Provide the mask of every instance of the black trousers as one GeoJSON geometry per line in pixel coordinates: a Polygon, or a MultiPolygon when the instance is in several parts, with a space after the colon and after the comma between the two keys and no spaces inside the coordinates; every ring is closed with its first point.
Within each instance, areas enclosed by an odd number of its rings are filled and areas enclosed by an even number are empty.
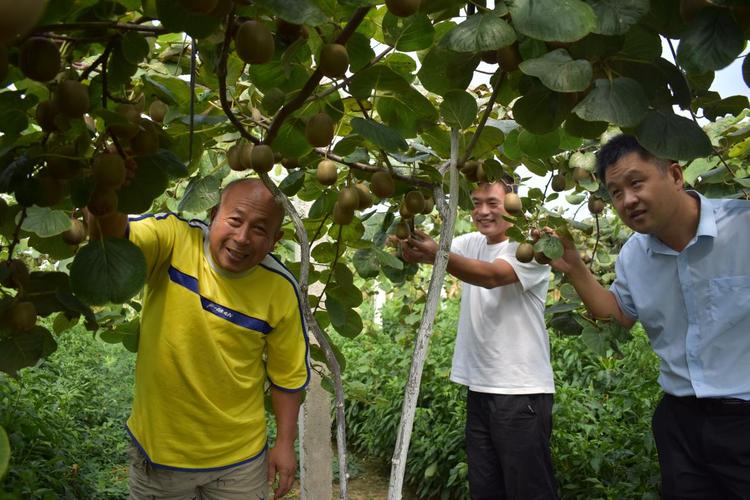
{"type": "Polygon", "coordinates": [[[738,400],[700,399],[693,397],[676,397],[666,393],[654,412],[652,425],[660,463],[662,480],[662,496],[666,500],[750,499],[750,403],[738,400]]]}
{"type": "Polygon", "coordinates": [[[470,493],[473,500],[513,500],[556,499],[556,491],[549,445],[552,427],[553,394],[507,395],[481,393],[468,391],[466,439],[470,493]]]}

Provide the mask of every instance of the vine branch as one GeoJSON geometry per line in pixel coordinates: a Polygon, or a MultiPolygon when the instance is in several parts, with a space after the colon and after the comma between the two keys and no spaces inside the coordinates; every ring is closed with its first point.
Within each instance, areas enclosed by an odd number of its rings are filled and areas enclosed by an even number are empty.
{"type": "Polygon", "coordinates": [[[486,105],[485,110],[475,132],[472,137],[470,142],[460,163],[462,163],[469,159],[474,148],[484,128],[499,94],[499,90],[507,72],[503,71],[500,66],[494,74],[496,77],[496,83],[490,98],[486,105]]]}

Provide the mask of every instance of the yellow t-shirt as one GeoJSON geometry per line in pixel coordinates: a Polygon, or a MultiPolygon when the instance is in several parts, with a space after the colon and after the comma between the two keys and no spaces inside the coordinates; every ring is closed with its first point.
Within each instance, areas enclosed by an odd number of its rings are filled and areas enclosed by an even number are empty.
{"type": "Polygon", "coordinates": [[[266,448],[266,426],[264,404],[264,381],[282,390],[291,391],[303,390],[309,381],[309,346],[299,299],[299,290],[293,275],[271,255],[256,266],[241,275],[224,271],[213,262],[208,245],[208,227],[200,221],[185,221],[171,213],[130,218],[129,237],[145,254],[147,265],[147,279],[144,295],[135,378],[135,394],[132,413],[127,423],[128,431],[154,465],[179,469],[216,469],[244,463],[260,455],[266,448]]]}

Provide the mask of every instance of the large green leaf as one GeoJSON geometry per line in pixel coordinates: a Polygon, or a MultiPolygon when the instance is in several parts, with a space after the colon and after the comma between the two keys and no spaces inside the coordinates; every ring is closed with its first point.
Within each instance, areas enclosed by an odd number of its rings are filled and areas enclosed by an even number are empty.
{"type": "Polygon", "coordinates": [[[595,80],[594,87],[586,97],[572,110],[581,118],[588,121],[605,121],[621,127],[631,127],[637,125],[643,118],[648,108],[648,101],[642,88],[637,81],[630,78],[617,78],[613,80],[601,79],[595,80]]]}
{"type": "Polygon", "coordinates": [[[218,204],[220,196],[220,187],[224,176],[222,171],[218,175],[200,176],[192,177],[179,203],[178,208],[180,212],[185,211],[193,213],[199,213],[209,209],[218,204]]]}
{"type": "Polygon", "coordinates": [[[662,46],[659,34],[639,24],[631,28],[625,36],[623,47],[618,56],[627,59],[633,59],[641,61],[653,61],[659,58],[662,52],[662,46]]]}
{"type": "Polygon", "coordinates": [[[128,240],[119,238],[105,238],[101,240],[95,240],[81,248],[74,259],[70,269],[71,288],[78,297],[85,302],[92,305],[101,305],[109,302],[116,303],[123,303],[136,295],[145,283],[146,275],[146,263],[144,255],[138,247],[128,240]]]}
{"type": "Polygon", "coordinates": [[[646,14],[649,12],[650,4],[650,0],[586,0],[592,7],[596,13],[597,21],[597,27],[594,31],[597,33],[607,35],[620,35],[624,34],[646,14]]]}
{"type": "Polygon", "coordinates": [[[580,0],[514,0],[509,8],[515,29],[524,35],[544,41],[572,42],[580,39],[597,28],[597,19],[593,9],[587,4],[580,0]]]}
{"type": "Polygon", "coordinates": [[[453,89],[465,90],[471,82],[474,70],[479,62],[479,55],[471,56],[435,46],[428,53],[423,60],[422,65],[418,73],[418,77],[425,89],[439,95],[443,95],[453,89]]]}
{"type": "Polygon", "coordinates": [[[361,136],[387,151],[395,151],[408,149],[408,145],[398,132],[391,128],[373,121],[360,118],[352,118],[351,123],[352,129],[361,136]]]}
{"type": "Polygon", "coordinates": [[[366,99],[374,89],[377,92],[402,92],[408,90],[410,86],[403,76],[384,64],[378,64],[359,72],[353,76],[349,88],[352,96],[361,99],[366,99]]]}
{"type": "Polygon", "coordinates": [[[277,16],[290,23],[302,25],[318,26],[328,22],[328,18],[325,14],[315,3],[308,0],[255,0],[253,3],[263,7],[273,12],[277,16]]]}
{"type": "Polygon", "coordinates": [[[741,53],[745,45],[745,38],[742,30],[734,20],[730,11],[726,9],[707,7],[699,12],[680,41],[677,51],[677,62],[689,73],[696,73],[700,74],[724,68],[733,62],[736,57],[741,53]]]}
{"type": "Polygon", "coordinates": [[[438,112],[429,100],[412,87],[408,87],[406,91],[390,93],[387,97],[381,97],[376,100],[376,109],[384,123],[400,132],[403,137],[415,137],[419,130],[423,130],[436,122],[438,117],[438,112]]]}
{"type": "Polygon", "coordinates": [[[52,335],[46,328],[37,325],[29,331],[16,333],[11,336],[0,339],[0,370],[13,376],[16,376],[18,371],[23,368],[35,365],[39,360],[55,351],[56,347],[56,343],[52,335]]]}
{"type": "Polygon", "coordinates": [[[749,106],[748,97],[743,95],[734,95],[726,98],[711,102],[701,104],[704,111],[704,116],[710,120],[713,121],[728,114],[733,115],[738,115],[749,106]]]}
{"type": "Polygon", "coordinates": [[[168,176],[154,161],[155,156],[135,157],[138,165],[135,176],[128,185],[120,189],[118,193],[118,211],[129,214],[138,214],[148,211],[154,199],[163,193],[167,187],[169,182],[168,176]]]}
{"type": "Polygon", "coordinates": [[[445,94],[443,101],[440,106],[440,113],[444,122],[451,127],[456,127],[460,129],[468,128],[473,122],[477,115],[478,108],[474,97],[466,92],[461,90],[455,90],[445,94]]]}
{"type": "Polygon", "coordinates": [[[560,136],[559,129],[556,129],[544,135],[539,135],[533,134],[525,130],[521,131],[518,137],[518,143],[522,151],[531,158],[535,158],[542,159],[550,157],[556,153],[560,144],[560,136]]]}
{"type": "Polygon", "coordinates": [[[219,19],[205,14],[195,13],[187,9],[180,6],[176,6],[173,0],[156,0],[157,10],[160,22],[168,29],[178,32],[184,32],[193,37],[198,38],[206,37],[218,29],[220,23],[219,19]]]}
{"type": "Polygon", "coordinates": [[[521,63],[519,67],[523,73],[536,77],[548,88],[557,92],[575,92],[585,90],[590,84],[593,72],[591,64],[587,59],[573,60],[565,49],[560,48],[552,51],[539,58],[526,60],[521,63]]]}
{"type": "Polygon", "coordinates": [[[565,119],[564,129],[566,133],[576,137],[590,139],[594,139],[598,138],[607,130],[608,124],[607,122],[595,122],[583,120],[573,113],[572,113],[565,119]]]}
{"type": "Polygon", "coordinates": [[[445,47],[456,52],[478,52],[495,50],[513,44],[516,40],[516,33],[508,23],[493,12],[486,13],[469,16],[467,20],[454,28],[440,40],[440,44],[445,47]]]}
{"type": "Polygon", "coordinates": [[[357,272],[361,278],[365,279],[377,277],[380,271],[380,261],[372,248],[356,250],[352,258],[352,262],[357,272]]]}
{"type": "Polygon", "coordinates": [[[342,303],[331,295],[327,295],[326,300],[326,309],[330,317],[331,324],[338,333],[348,338],[354,338],[361,333],[363,326],[360,316],[350,307],[342,303]]]}
{"type": "Polygon", "coordinates": [[[11,453],[10,445],[7,434],[4,428],[0,424],[0,479],[2,479],[7,471],[10,459],[11,453]]]}
{"type": "Polygon", "coordinates": [[[529,131],[536,134],[545,134],[554,130],[564,121],[573,106],[573,102],[569,98],[574,94],[566,94],[554,93],[542,85],[538,86],[514,102],[513,109],[513,115],[516,121],[529,131]]]}
{"type": "Polygon", "coordinates": [[[70,217],[65,212],[44,207],[31,206],[26,209],[26,216],[20,228],[25,231],[33,233],[43,238],[49,237],[60,234],[71,227],[70,217]]]}
{"type": "Polygon", "coordinates": [[[656,111],[650,111],[636,130],[637,139],[645,148],[658,157],[675,160],[690,160],[709,155],[712,151],[712,145],[707,135],[696,123],[689,119],[670,112],[656,111]]]}
{"type": "Polygon", "coordinates": [[[385,42],[389,45],[400,51],[408,52],[427,49],[432,45],[434,37],[434,29],[432,24],[427,16],[423,14],[414,15],[404,18],[395,16],[387,12],[383,20],[382,26],[385,42]]]}

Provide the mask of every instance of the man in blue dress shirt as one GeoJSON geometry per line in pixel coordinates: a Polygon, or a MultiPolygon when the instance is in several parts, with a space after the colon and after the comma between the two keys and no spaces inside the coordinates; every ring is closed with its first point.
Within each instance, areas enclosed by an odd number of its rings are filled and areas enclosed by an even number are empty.
{"type": "Polygon", "coordinates": [[[570,241],[564,241],[565,254],[551,265],[566,273],[593,317],[614,319],[628,328],[640,320],[660,361],[659,382],[665,393],[654,414],[652,424],[661,467],[663,499],[750,498],[750,200],[710,200],[683,187],[683,171],[677,163],[655,157],[643,148],[633,136],[619,135],[603,146],[597,156],[599,178],[609,193],[615,209],[625,224],[636,232],[623,246],[616,263],[616,279],[608,291],[597,282],[570,241]]]}

